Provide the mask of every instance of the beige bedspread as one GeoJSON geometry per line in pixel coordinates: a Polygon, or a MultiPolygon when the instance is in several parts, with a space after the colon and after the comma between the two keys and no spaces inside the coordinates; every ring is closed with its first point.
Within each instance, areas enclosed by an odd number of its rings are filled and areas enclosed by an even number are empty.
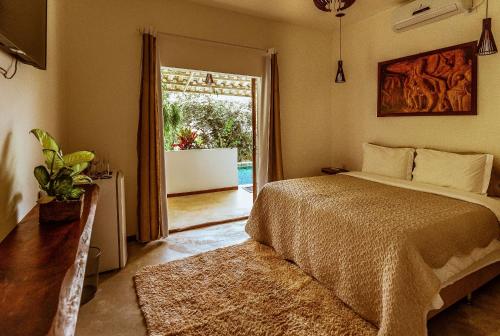
{"type": "Polygon", "coordinates": [[[305,271],[334,291],[337,296],[364,318],[379,327],[379,335],[426,335],[426,316],[431,307],[432,298],[440,291],[440,281],[431,269],[442,267],[452,256],[469,254],[474,248],[483,247],[499,236],[499,226],[496,216],[483,206],[434,194],[399,188],[344,175],[337,175],[291,180],[267,184],[261,191],[251,213],[246,230],[253,239],[271,246],[283,257],[294,262],[305,271]]]}

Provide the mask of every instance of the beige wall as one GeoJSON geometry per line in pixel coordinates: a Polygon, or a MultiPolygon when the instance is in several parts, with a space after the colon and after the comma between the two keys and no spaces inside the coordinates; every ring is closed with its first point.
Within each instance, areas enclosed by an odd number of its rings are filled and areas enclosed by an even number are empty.
{"type": "MultiPolygon", "coordinates": [[[[385,11],[344,29],[344,59],[348,82],[343,85],[332,85],[332,59],[337,60],[336,42],[332,50],[331,34],[201,6],[182,0],[118,0],[98,1],[86,0],[59,2],[49,0],[49,35],[48,71],[41,71],[21,64],[18,75],[11,81],[0,79],[0,151],[2,156],[0,171],[0,236],[32,207],[36,198],[36,184],[32,176],[32,168],[41,161],[38,144],[27,134],[32,127],[45,128],[61,139],[65,150],[92,149],[107,157],[126,174],[128,233],[135,234],[136,184],[136,141],[139,89],[140,39],[137,29],[151,25],[161,31],[250,45],[263,48],[275,47],[280,55],[284,157],[286,177],[316,175],[321,167],[331,163],[357,169],[361,163],[361,142],[370,141],[393,145],[429,146],[453,150],[482,151],[500,155],[500,89],[500,55],[479,58],[479,116],[376,118],[377,62],[469,41],[479,38],[483,12],[462,15],[403,33],[392,33],[390,21],[392,10],[385,11]]],[[[500,2],[491,2],[490,6],[491,16],[500,18],[500,2]]],[[[494,30],[500,37],[500,21],[494,18],[494,30]]],[[[0,64],[5,65],[9,58],[0,53],[0,64]]]]}
{"type": "MultiPolygon", "coordinates": [[[[48,58],[47,71],[42,71],[27,65],[20,64],[17,75],[10,81],[0,77],[0,241],[35,204],[37,192],[37,185],[33,176],[33,168],[42,163],[41,150],[34,137],[27,133],[33,128],[44,128],[57,137],[62,136],[59,82],[59,38],[57,30],[59,14],[59,7],[54,0],[48,0],[48,58]]],[[[10,62],[10,57],[0,51],[0,65],[5,68],[10,62]]]]}
{"type": "MultiPolygon", "coordinates": [[[[391,29],[391,9],[344,28],[344,59],[348,82],[343,85],[332,85],[332,59],[337,60],[337,46],[329,33],[256,18],[222,10],[200,6],[183,0],[118,0],[98,1],[86,0],[59,2],[49,0],[49,32],[48,71],[41,71],[21,64],[18,75],[11,81],[0,79],[0,153],[0,236],[32,207],[36,198],[36,184],[32,176],[33,167],[41,161],[39,147],[27,132],[34,127],[45,128],[61,139],[65,150],[92,149],[109,158],[113,166],[122,169],[126,173],[128,233],[135,234],[136,184],[136,138],[138,114],[140,47],[139,28],[152,25],[161,31],[265,48],[274,47],[279,51],[280,65],[285,173],[288,178],[318,174],[319,168],[330,163],[356,169],[361,165],[361,142],[369,141],[392,145],[428,146],[452,150],[485,151],[500,156],[500,89],[500,55],[479,58],[479,116],[376,118],[377,62],[474,40],[479,37],[483,12],[462,15],[403,33],[394,33],[391,29]]],[[[493,18],[500,18],[500,2],[491,2],[489,7],[493,18]]],[[[494,19],[494,31],[500,36],[500,19],[494,19]]],[[[6,55],[0,53],[0,64],[5,65],[8,60],[6,55]]]]}
{"type": "MultiPolygon", "coordinates": [[[[344,61],[348,83],[341,85],[335,85],[332,90],[333,127],[334,131],[333,152],[333,163],[338,165],[343,164],[352,169],[359,169],[362,161],[361,144],[366,141],[398,146],[404,145],[433,147],[448,150],[489,152],[500,158],[500,55],[479,58],[478,91],[478,116],[449,116],[377,118],[377,63],[383,61],[471,41],[479,39],[484,11],[484,6],[477,13],[465,14],[402,33],[394,33],[391,29],[391,9],[344,28],[344,61]]],[[[490,14],[493,18],[494,31],[500,43],[500,1],[490,1],[490,14]]],[[[335,60],[338,52],[334,52],[335,60]]],[[[497,159],[496,165],[500,164],[497,159]]]]}
{"type": "Polygon", "coordinates": [[[319,168],[331,162],[332,126],[330,97],[331,73],[331,38],[330,34],[193,4],[184,0],[148,0],[142,1],[120,0],[95,1],[91,0],[65,1],[64,54],[65,62],[64,85],[67,91],[64,104],[66,110],[65,123],[69,133],[68,144],[74,150],[79,148],[92,149],[110,158],[112,165],[123,170],[126,177],[128,229],[128,235],[136,232],[136,140],[139,92],[140,38],[138,28],[151,25],[160,31],[262,47],[274,47],[279,51],[281,81],[283,138],[285,173],[287,177],[294,177],[318,174],[319,168]]]}

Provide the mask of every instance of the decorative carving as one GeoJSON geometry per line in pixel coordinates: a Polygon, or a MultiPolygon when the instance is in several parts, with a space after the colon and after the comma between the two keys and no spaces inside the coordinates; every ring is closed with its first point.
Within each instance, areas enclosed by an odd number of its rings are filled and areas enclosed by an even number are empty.
{"type": "Polygon", "coordinates": [[[453,114],[457,115],[476,114],[476,93],[477,89],[476,72],[477,57],[475,50],[475,42],[457,46],[395,60],[381,63],[379,65],[379,116],[396,115],[434,115],[453,114]]]}

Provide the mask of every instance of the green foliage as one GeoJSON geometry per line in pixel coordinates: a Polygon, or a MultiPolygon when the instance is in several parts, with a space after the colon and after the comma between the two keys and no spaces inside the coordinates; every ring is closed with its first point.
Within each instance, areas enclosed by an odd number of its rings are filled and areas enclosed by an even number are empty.
{"type": "MultiPolygon", "coordinates": [[[[187,94],[178,94],[177,101],[182,101],[182,106],[177,103],[170,103],[166,99],[163,105],[168,109],[181,109],[180,127],[186,127],[197,132],[198,148],[238,148],[238,161],[250,161],[252,158],[252,124],[251,101],[247,102],[249,103],[216,99],[211,95],[187,94]]],[[[178,139],[170,140],[165,146],[168,150],[178,139]]]]}
{"type": "Polygon", "coordinates": [[[52,171],[57,171],[63,167],[64,165],[62,155],[60,151],[61,150],[56,151],[52,149],[44,148],[43,147],[42,151],[45,161],[46,166],[52,171]]]}
{"type": "Polygon", "coordinates": [[[178,133],[181,125],[182,119],[182,109],[180,105],[176,103],[169,104],[164,104],[163,108],[164,128],[164,144],[165,150],[173,150],[173,144],[176,142],[178,133]]]}
{"type": "Polygon", "coordinates": [[[63,157],[63,161],[66,166],[77,166],[81,169],[84,166],[83,170],[87,167],[89,162],[93,160],[94,156],[95,155],[91,152],[87,151],[78,151],[73,153],[64,155],[63,157]]]}
{"type": "Polygon", "coordinates": [[[35,177],[39,183],[40,187],[43,188],[47,188],[50,181],[50,175],[45,166],[38,166],[34,169],[34,173],[35,177]]]}
{"type": "Polygon", "coordinates": [[[58,145],[54,139],[50,135],[50,134],[40,129],[32,129],[31,132],[38,139],[42,146],[42,148],[56,152],[60,153],[60,149],[58,145]]]}
{"type": "Polygon", "coordinates": [[[184,127],[177,133],[178,142],[173,145],[173,147],[179,148],[181,150],[185,150],[202,148],[202,142],[198,136],[197,132],[188,127],[184,127]]]}
{"type": "Polygon", "coordinates": [[[78,199],[85,190],[77,186],[79,185],[93,182],[88,176],[81,174],[89,165],[94,158],[94,154],[87,151],[80,151],[64,155],[54,138],[48,133],[39,129],[34,129],[29,132],[34,135],[41,144],[46,166],[37,166],[34,170],[34,174],[39,184],[40,189],[46,193],[37,201],[40,203],[47,203],[56,199],[62,201],[78,199]]]}

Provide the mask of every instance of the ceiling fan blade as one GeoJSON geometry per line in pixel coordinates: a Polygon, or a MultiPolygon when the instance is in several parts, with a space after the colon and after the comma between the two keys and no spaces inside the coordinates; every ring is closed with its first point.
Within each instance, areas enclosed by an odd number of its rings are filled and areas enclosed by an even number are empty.
{"type": "Polygon", "coordinates": [[[329,5],[331,1],[332,0],[313,0],[313,1],[317,8],[323,11],[327,12],[331,12],[331,9],[329,9],[329,5]]]}
{"type": "Polygon", "coordinates": [[[341,0],[340,3],[339,11],[340,10],[344,10],[348,8],[354,4],[355,0],[341,0]]]}

